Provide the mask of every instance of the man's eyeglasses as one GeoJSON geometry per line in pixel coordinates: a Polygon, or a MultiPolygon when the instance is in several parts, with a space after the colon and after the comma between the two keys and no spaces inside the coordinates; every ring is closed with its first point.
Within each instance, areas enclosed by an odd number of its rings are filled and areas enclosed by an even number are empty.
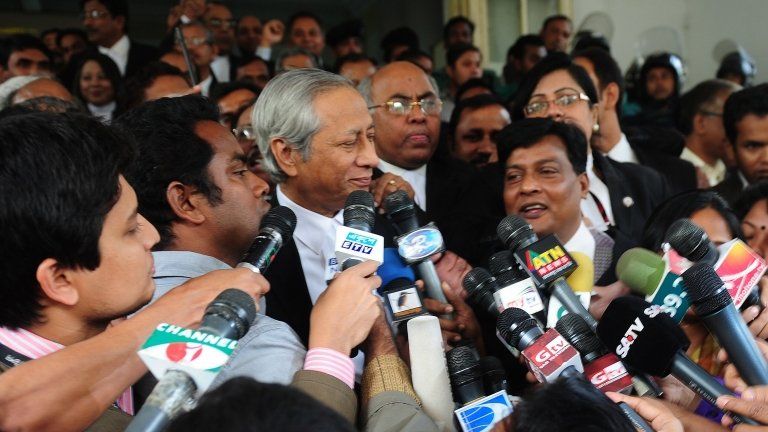
{"type": "Polygon", "coordinates": [[[543,99],[530,101],[524,108],[524,111],[527,116],[544,116],[548,110],[551,103],[561,108],[565,108],[570,106],[581,100],[586,101],[590,101],[589,97],[583,93],[574,93],[572,94],[563,94],[558,96],[552,100],[543,99]]]}
{"type": "Polygon", "coordinates": [[[256,137],[252,126],[247,125],[232,129],[232,132],[237,140],[248,140],[255,141],[256,137]]]}
{"type": "Polygon", "coordinates": [[[704,115],[716,117],[723,117],[723,113],[721,112],[716,112],[700,109],[699,112],[704,115]]]}
{"type": "Polygon", "coordinates": [[[81,20],[86,20],[87,18],[96,19],[100,19],[109,16],[109,12],[107,11],[91,10],[89,11],[84,11],[81,15],[81,20]]]}
{"type": "Polygon", "coordinates": [[[369,106],[368,109],[373,109],[382,107],[392,114],[401,115],[406,115],[410,113],[415,106],[419,106],[424,115],[439,115],[442,107],[442,102],[439,98],[433,97],[425,98],[418,101],[411,101],[406,99],[398,98],[393,99],[378,105],[369,106]]]}
{"type": "Polygon", "coordinates": [[[208,40],[206,37],[192,37],[190,38],[185,38],[184,41],[187,47],[197,47],[210,42],[208,40]]]}
{"type": "Polygon", "coordinates": [[[228,19],[210,18],[207,22],[210,27],[227,29],[235,27],[237,22],[235,19],[228,19]]]}

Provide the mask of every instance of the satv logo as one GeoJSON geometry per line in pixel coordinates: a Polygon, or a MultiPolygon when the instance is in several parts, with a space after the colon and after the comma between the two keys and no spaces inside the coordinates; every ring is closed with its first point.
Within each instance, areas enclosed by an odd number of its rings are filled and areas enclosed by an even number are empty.
{"type": "Polygon", "coordinates": [[[545,346],[543,350],[536,354],[534,358],[536,362],[541,363],[545,362],[555,357],[560,354],[570,346],[562,336],[557,336],[545,346]]]}
{"type": "Polygon", "coordinates": [[[625,358],[627,355],[631,346],[637,338],[639,333],[644,329],[644,325],[638,316],[625,333],[620,342],[620,345],[616,347],[616,352],[621,358],[625,358]]]}

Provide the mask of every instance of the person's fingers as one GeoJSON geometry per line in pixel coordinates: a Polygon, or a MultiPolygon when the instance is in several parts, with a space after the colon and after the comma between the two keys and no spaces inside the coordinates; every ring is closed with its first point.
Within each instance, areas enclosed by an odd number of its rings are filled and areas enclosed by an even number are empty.
{"type": "Polygon", "coordinates": [[[376,261],[364,261],[342,272],[342,274],[348,274],[357,276],[362,277],[367,277],[371,275],[375,272],[379,265],[376,261]]]}
{"type": "Polygon", "coordinates": [[[767,332],[766,328],[768,325],[768,309],[764,309],[760,312],[756,305],[747,309],[754,309],[758,310],[758,313],[754,319],[748,322],[750,331],[753,335],[764,340],[767,332]]]}
{"type": "Polygon", "coordinates": [[[423,305],[431,314],[440,315],[452,313],[454,309],[450,304],[445,304],[437,300],[429,298],[424,298],[423,305]]]}
{"type": "Polygon", "coordinates": [[[724,385],[731,390],[738,393],[742,393],[748,386],[742,379],[734,365],[728,363],[723,370],[724,385]]]}
{"type": "Polygon", "coordinates": [[[750,389],[748,389],[742,394],[742,398],[737,398],[729,396],[722,396],[717,399],[717,406],[721,409],[742,415],[762,423],[768,423],[768,405],[766,405],[764,401],[754,400],[749,400],[750,393],[750,389]]]}
{"type": "Polygon", "coordinates": [[[629,396],[619,393],[613,392],[609,392],[605,394],[616,403],[625,403],[638,413],[637,414],[650,423],[654,430],[659,431],[683,431],[682,425],[672,412],[666,408],[655,403],[645,398],[629,396]]]}
{"type": "Polygon", "coordinates": [[[742,316],[745,322],[747,323],[751,323],[754,319],[758,317],[760,311],[759,307],[755,306],[751,306],[742,312],[742,316]]]}

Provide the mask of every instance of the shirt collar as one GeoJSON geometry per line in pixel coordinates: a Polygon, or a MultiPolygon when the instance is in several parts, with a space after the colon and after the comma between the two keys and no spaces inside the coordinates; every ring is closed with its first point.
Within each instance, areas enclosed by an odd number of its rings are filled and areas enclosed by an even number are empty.
{"type": "Polygon", "coordinates": [[[282,192],[281,185],[276,186],[276,194],[278,203],[289,208],[296,214],[297,220],[296,227],[293,234],[294,238],[318,255],[322,254],[323,248],[329,233],[335,234],[337,227],[343,225],[343,211],[338,211],[333,218],[329,218],[320,214],[302,207],[291,200],[282,192]]]}
{"type": "Polygon", "coordinates": [[[113,101],[109,103],[102,106],[97,106],[90,103],[87,104],[88,109],[94,117],[99,117],[105,122],[110,122],[112,118],[112,115],[116,107],[116,103],[117,102],[113,101]]]}
{"type": "Polygon", "coordinates": [[[590,258],[590,260],[594,261],[594,256],[596,244],[595,239],[582,220],[579,227],[572,237],[563,245],[568,252],[579,252],[584,254],[590,258]]]}
{"type": "Polygon", "coordinates": [[[426,171],[427,165],[425,164],[416,169],[410,170],[391,164],[387,162],[380,158],[378,167],[384,172],[388,172],[406,178],[409,176],[416,175],[426,177],[426,171]]]}
{"type": "Polygon", "coordinates": [[[130,41],[127,35],[123,35],[117,42],[110,47],[99,47],[107,50],[113,53],[124,57],[127,56],[130,48],[130,41]]]}
{"type": "Polygon", "coordinates": [[[635,153],[631,147],[624,133],[622,133],[619,141],[606,155],[616,161],[620,162],[624,162],[639,163],[635,153]]]}
{"type": "Polygon", "coordinates": [[[43,337],[21,328],[11,329],[4,327],[0,327],[0,343],[14,351],[31,359],[37,359],[46,356],[63,348],[64,346],[58,343],[49,340],[43,337]]]}
{"type": "Polygon", "coordinates": [[[159,251],[153,253],[155,268],[154,278],[175,277],[196,278],[214,270],[231,269],[229,265],[213,257],[189,251],[159,251]]]}

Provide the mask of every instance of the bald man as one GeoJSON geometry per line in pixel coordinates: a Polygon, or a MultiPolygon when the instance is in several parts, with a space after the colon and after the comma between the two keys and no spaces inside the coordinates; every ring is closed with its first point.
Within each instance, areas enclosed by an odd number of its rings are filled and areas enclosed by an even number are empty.
{"type": "Polygon", "coordinates": [[[48,78],[40,78],[20,88],[13,96],[11,100],[11,105],[15,105],[31,99],[46,96],[56,98],[68,102],[74,102],[74,97],[62,84],[55,80],[48,78]]]}

